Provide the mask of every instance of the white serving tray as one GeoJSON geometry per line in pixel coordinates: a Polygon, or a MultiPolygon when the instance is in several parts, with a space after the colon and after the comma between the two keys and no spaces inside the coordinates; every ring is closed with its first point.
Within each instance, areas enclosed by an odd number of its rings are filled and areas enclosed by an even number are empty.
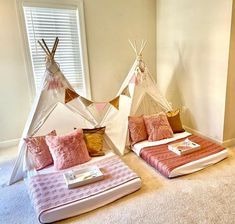
{"type": "Polygon", "coordinates": [[[69,189],[72,188],[78,187],[84,185],[98,181],[103,179],[104,177],[104,176],[100,169],[96,166],[91,166],[86,168],[75,170],[71,170],[65,173],[64,172],[64,176],[65,182],[69,189]]]}
{"type": "Polygon", "coordinates": [[[177,154],[178,155],[185,155],[199,150],[200,148],[201,150],[201,146],[198,144],[187,139],[186,140],[172,144],[168,145],[168,149],[173,152],[177,154]]]}

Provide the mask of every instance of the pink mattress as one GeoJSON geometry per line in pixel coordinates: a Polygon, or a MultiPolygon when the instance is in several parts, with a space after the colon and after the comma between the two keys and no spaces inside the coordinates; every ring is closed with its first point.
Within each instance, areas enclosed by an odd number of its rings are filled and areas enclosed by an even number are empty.
{"type": "Polygon", "coordinates": [[[80,169],[92,165],[96,165],[103,171],[105,178],[100,181],[83,186],[72,189],[68,189],[63,178],[63,171],[45,174],[41,174],[31,177],[28,183],[30,195],[34,205],[39,221],[43,223],[52,222],[86,212],[103,205],[119,198],[123,196],[139,189],[141,185],[140,178],[126,165],[122,161],[117,155],[113,155],[92,163],[80,165],[80,169]],[[96,202],[96,198],[99,205],[94,206],[96,202]],[[93,202],[89,204],[89,199],[93,202]],[[111,194],[115,191],[115,195],[111,194]],[[103,202],[101,201],[103,196],[103,202]],[[83,208],[87,207],[87,209],[83,208]]]}
{"type": "MultiPolygon", "coordinates": [[[[204,161],[202,160],[211,156],[216,155],[224,151],[224,147],[202,138],[194,135],[192,135],[186,138],[191,139],[190,140],[201,145],[201,149],[195,152],[185,155],[178,156],[177,154],[168,150],[168,144],[163,144],[155,146],[151,146],[142,148],[140,152],[140,157],[153,167],[159,171],[163,175],[168,178],[172,177],[171,172],[179,167],[183,167],[185,165],[192,163],[196,161],[204,161]]],[[[170,142],[170,144],[184,140],[185,138],[182,138],[177,140],[170,142]]],[[[222,155],[221,159],[215,161],[214,163],[226,158],[222,155]]],[[[207,163],[199,165],[204,168],[207,164],[207,163]]],[[[207,165],[212,165],[210,163],[207,165]]]]}

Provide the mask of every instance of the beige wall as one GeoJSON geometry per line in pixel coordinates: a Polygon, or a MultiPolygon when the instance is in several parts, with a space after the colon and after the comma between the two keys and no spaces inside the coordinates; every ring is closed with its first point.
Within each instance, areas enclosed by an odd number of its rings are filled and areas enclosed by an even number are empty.
{"type": "Polygon", "coordinates": [[[108,100],[115,96],[121,84],[128,72],[135,58],[133,51],[129,45],[128,41],[129,37],[131,40],[135,39],[139,40],[144,39],[148,40],[148,44],[145,49],[144,54],[145,60],[153,74],[155,74],[155,43],[156,37],[155,0],[84,0],[86,25],[89,60],[90,64],[90,69],[93,98],[98,101],[108,100]]]}
{"type": "Polygon", "coordinates": [[[228,78],[227,85],[226,106],[225,115],[224,134],[224,140],[227,141],[231,141],[231,139],[234,144],[235,142],[235,92],[235,13],[235,5],[233,2],[233,9],[232,24],[231,28],[230,49],[229,59],[228,70],[228,78]]]}
{"type": "Polygon", "coordinates": [[[223,141],[225,106],[228,62],[232,5],[232,0],[167,0],[157,0],[156,11],[157,16],[156,20],[157,32],[157,78],[159,87],[171,102],[172,100],[174,107],[185,106],[185,111],[183,114],[183,123],[191,129],[218,141],[223,141]]]}
{"type": "MultiPolygon", "coordinates": [[[[233,41],[233,35],[234,21],[232,25],[232,35],[230,47],[230,32],[232,5],[232,0],[156,0],[111,0],[84,0],[90,74],[93,98],[98,101],[108,100],[115,95],[130,67],[134,59],[134,55],[126,39],[148,39],[148,44],[144,52],[145,60],[154,75],[157,63],[158,85],[175,107],[183,105],[186,109],[183,115],[183,121],[186,126],[219,141],[235,138],[235,129],[231,128],[230,124],[235,122],[233,114],[235,113],[234,94],[234,75],[235,67],[233,62],[235,49],[233,41]],[[157,51],[157,58],[154,57],[157,51]],[[230,58],[228,67],[228,57],[230,58]]],[[[0,84],[0,127],[0,142],[20,138],[30,107],[30,94],[23,55],[22,41],[18,24],[17,11],[14,0],[0,0],[0,13],[1,17],[0,24],[0,74],[2,82],[0,84]]]]}
{"type": "Polygon", "coordinates": [[[13,0],[8,1],[4,0],[0,0],[0,69],[0,78],[1,76],[0,88],[0,142],[9,140],[19,138],[22,132],[23,127],[26,121],[29,110],[29,105],[30,101],[29,94],[28,84],[26,72],[24,64],[22,48],[21,43],[21,38],[18,25],[18,18],[17,20],[15,1],[13,0]]]}
{"type": "MultiPolygon", "coordinates": [[[[154,74],[155,72],[155,64],[156,60],[155,55],[156,39],[155,0],[85,0],[84,2],[87,36],[88,54],[90,66],[90,74],[93,97],[93,99],[100,101],[108,100],[114,97],[131,66],[134,60],[135,56],[128,43],[128,38],[133,39],[141,39],[143,38],[148,40],[148,44],[144,52],[146,62],[154,74]]],[[[22,39],[18,25],[19,23],[17,16],[17,9],[15,5],[16,0],[0,0],[0,13],[1,17],[0,22],[0,73],[1,77],[0,90],[0,103],[1,107],[0,114],[0,142],[18,138],[20,137],[30,109],[30,92],[28,88],[28,84],[26,72],[26,68],[23,57],[22,39]]]]}

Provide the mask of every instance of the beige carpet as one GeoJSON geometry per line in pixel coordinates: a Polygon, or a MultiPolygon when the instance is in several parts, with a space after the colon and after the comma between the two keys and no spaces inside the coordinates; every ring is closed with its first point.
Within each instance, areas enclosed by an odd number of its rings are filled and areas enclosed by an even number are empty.
{"type": "MultiPolygon", "coordinates": [[[[138,191],[117,201],[88,213],[72,218],[58,222],[60,224],[70,224],[74,223],[87,224],[133,223],[137,224],[154,223],[168,224],[189,223],[215,224],[220,223],[235,223],[235,153],[234,153],[235,148],[229,150],[229,158],[217,164],[206,169],[190,175],[169,180],[163,177],[134,154],[130,153],[123,158],[128,165],[141,176],[143,184],[142,188],[138,191]]],[[[22,182],[12,189],[5,187],[2,190],[0,187],[0,196],[4,190],[6,191],[13,190],[9,197],[18,197],[18,202],[15,206],[23,211],[17,211],[17,214],[14,214],[14,207],[5,205],[4,209],[0,205],[0,223],[37,223],[27,196],[22,182]],[[23,199],[24,201],[22,209],[19,204],[23,199]],[[20,188],[20,194],[15,191],[20,188]],[[6,212],[1,214],[2,209],[6,212]]]]}

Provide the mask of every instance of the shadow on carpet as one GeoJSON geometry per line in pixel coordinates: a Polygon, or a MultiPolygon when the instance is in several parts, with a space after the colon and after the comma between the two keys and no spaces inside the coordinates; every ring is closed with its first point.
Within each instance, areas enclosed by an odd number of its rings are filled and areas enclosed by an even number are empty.
{"type": "Polygon", "coordinates": [[[0,163],[0,224],[25,224],[29,223],[31,224],[35,224],[39,223],[37,219],[30,201],[24,181],[19,182],[10,186],[7,185],[15,160],[12,160],[0,163]]]}

